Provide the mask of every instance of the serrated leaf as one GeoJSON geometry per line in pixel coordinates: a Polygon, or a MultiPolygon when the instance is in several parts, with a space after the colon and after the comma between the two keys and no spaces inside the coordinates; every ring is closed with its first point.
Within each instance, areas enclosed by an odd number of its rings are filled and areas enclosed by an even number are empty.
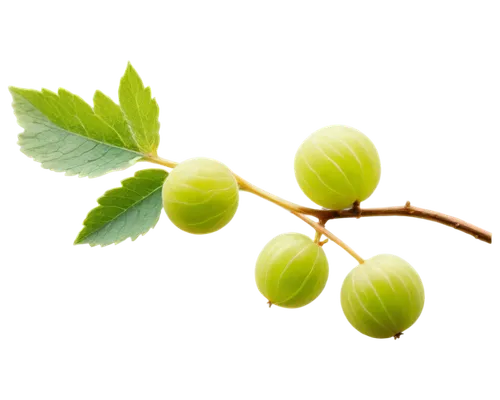
{"type": "Polygon", "coordinates": [[[57,94],[47,90],[38,91],[16,88],[9,88],[13,98],[13,106],[19,125],[26,130],[18,137],[22,152],[41,163],[44,168],[72,175],[95,177],[111,171],[127,168],[143,157],[129,130],[116,115],[116,108],[111,105],[112,101],[98,92],[95,97],[96,112],[79,97],[63,89],[59,90],[57,94]]]}
{"type": "Polygon", "coordinates": [[[119,93],[120,106],[124,113],[127,121],[133,132],[139,148],[143,153],[155,155],[159,144],[159,108],[157,102],[151,95],[151,91],[149,87],[145,87],[140,77],[129,62],[125,73],[120,82],[119,93]]]}
{"type": "Polygon", "coordinates": [[[156,225],[162,209],[162,203],[161,190],[168,173],[160,169],[149,169],[139,171],[132,177],[122,181],[122,187],[109,190],[103,196],[98,199],[99,206],[91,210],[84,222],[84,227],[75,240],[75,244],[89,244],[90,246],[116,244],[128,238],[135,240],[139,235],[143,235],[156,225]]]}
{"type": "Polygon", "coordinates": [[[133,134],[119,105],[118,105],[111,99],[100,91],[98,89],[94,95],[94,111],[108,126],[112,127],[119,137],[121,143],[125,148],[140,152],[139,147],[133,134]]]}

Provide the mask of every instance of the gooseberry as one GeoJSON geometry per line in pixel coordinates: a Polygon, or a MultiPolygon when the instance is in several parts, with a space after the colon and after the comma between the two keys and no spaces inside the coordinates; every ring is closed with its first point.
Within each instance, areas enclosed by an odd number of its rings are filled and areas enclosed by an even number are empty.
{"type": "Polygon", "coordinates": [[[311,134],[302,144],[297,151],[295,159],[295,173],[297,181],[303,192],[315,203],[325,208],[337,210],[349,207],[356,202],[364,201],[372,194],[379,182],[381,171],[379,156],[373,143],[362,133],[355,129],[344,126],[335,125],[325,127],[311,134]]]}
{"type": "Polygon", "coordinates": [[[195,234],[204,234],[214,232],[225,226],[233,217],[238,207],[239,189],[236,179],[229,169],[220,162],[206,158],[193,158],[178,164],[171,172],[164,183],[162,193],[164,209],[170,220],[179,228],[187,232],[195,234]]]}
{"type": "Polygon", "coordinates": [[[417,272],[404,260],[394,255],[382,254],[367,260],[353,269],[344,280],[341,290],[341,304],[345,315],[352,326],[365,335],[375,338],[386,338],[393,337],[398,338],[402,333],[416,322],[422,312],[425,297],[422,282],[417,272]]]}
{"type": "Polygon", "coordinates": [[[329,272],[327,259],[322,247],[315,243],[307,236],[297,233],[286,233],[278,236],[271,240],[262,250],[257,260],[255,272],[255,276],[258,289],[268,300],[270,305],[274,304],[285,308],[297,308],[307,305],[319,296],[326,284],[329,272]]]}

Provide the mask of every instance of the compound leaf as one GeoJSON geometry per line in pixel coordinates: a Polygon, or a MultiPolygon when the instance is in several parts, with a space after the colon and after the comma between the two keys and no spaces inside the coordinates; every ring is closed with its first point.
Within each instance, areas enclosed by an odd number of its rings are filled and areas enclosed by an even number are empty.
{"type": "Polygon", "coordinates": [[[118,117],[115,105],[105,99],[106,95],[96,92],[93,97],[98,103],[94,110],[85,98],[61,86],[57,90],[46,88],[36,89],[9,85],[8,91],[10,95],[12,111],[21,130],[17,138],[17,146],[22,155],[38,164],[42,169],[71,178],[75,177],[92,179],[97,179],[111,173],[129,169],[143,156],[134,141],[130,131],[124,122],[124,116],[118,117]]]}
{"type": "Polygon", "coordinates": [[[122,187],[109,190],[103,196],[98,199],[99,206],[91,210],[84,222],[84,227],[75,240],[75,244],[84,244],[105,246],[114,243],[118,243],[128,238],[135,240],[139,235],[143,235],[156,225],[162,209],[162,186],[168,175],[166,171],[159,169],[147,169],[139,171],[132,177],[122,181],[122,187]]]}
{"type": "Polygon", "coordinates": [[[158,154],[160,142],[160,105],[157,99],[153,97],[153,88],[145,83],[137,68],[127,61],[122,75],[118,80],[116,84],[116,96],[120,104],[121,109],[134,133],[135,139],[143,153],[155,155],[158,154]]]}

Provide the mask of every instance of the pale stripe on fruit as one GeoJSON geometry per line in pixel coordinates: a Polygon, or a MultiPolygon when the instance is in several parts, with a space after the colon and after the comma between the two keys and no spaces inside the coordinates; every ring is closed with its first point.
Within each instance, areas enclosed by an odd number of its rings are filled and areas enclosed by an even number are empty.
{"type": "Polygon", "coordinates": [[[231,181],[232,185],[233,184],[235,183],[235,179],[231,176],[225,177],[216,178],[211,176],[193,175],[190,175],[190,178],[193,179],[205,179],[213,181],[231,181]]]}
{"type": "Polygon", "coordinates": [[[410,306],[412,302],[411,299],[411,295],[410,291],[406,285],[405,281],[397,274],[395,274],[396,278],[400,279],[399,280],[403,285],[406,291],[406,293],[408,296],[408,303],[410,306]]]}
{"type": "Polygon", "coordinates": [[[377,265],[372,266],[375,268],[382,274],[394,293],[396,293],[396,291],[392,285],[391,278],[388,277],[390,276],[386,274],[384,270],[377,265]]]}
{"type": "Polygon", "coordinates": [[[363,171],[363,166],[356,153],[351,147],[350,145],[343,140],[339,138],[335,139],[340,143],[342,143],[352,155],[357,162],[361,171],[363,171]]]}
{"type": "Polygon", "coordinates": [[[372,146],[376,148],[374,149],[367,149],[365,145],[366,142],[363,140],[358,140],[358,138],[353,135],[352,138],[355,142],[359,144],[359,146],[363,149],[365,153],[370,159],[370,160],[374,162],[377,161],[377,165],[380,165],[380,161],[378,153],[377,147],[373,141],[368,137],[369,142],[370,140],[370,145],[374,145],[372,146]],[[376,154],[377,158],[377,160],[372,159],[372,154],[376,154]],[[375,153],[372,151],[375,150],[375,153]]]}
{"type": "MultiPolygon", "coordinates": [[[[401,270],[404,270],[405,275],[409,277],[412,284],[415,287],[416,293],[419,293],[421,289],[421,287],[419,287],[415,281],[415,277],[416,278],[420,279],[419,274],[420,274],[410,263],[410,268],[412,268],[412,271],[413,272],[411,272],[405,268],[401,268],[401,270]],[[414,272],[413,277],[411,273],[414,272]]],[[[422,300],[423,306],[425,303],[425,298],[423,298],[422,300]]]]}
{"type": "Polygon", "coordinates": [[[356,153],[348,143],[341,139],[338,139],[339,142],[344,145],[353,156],[357,162],[360,170],[359,175],[361,182],[365,182],[365,174],[364,170],[363,165],[356,153]]]}
{"type": "Polygon", "coordinates": [[[314,169],[311,166],[307,161],[306,157],[302,157],[302,159],[307,166],[313,173],[324,186],[332,192],[338,194],[342,196],[342,194],[338,192],[334,189],[327,185],[314,169]]]}
{"type": "Polygon", "coordinates": [[[278,279],[278,283],[276,287],[279,289],[280,285],[281,279],[287,270],[290,266],[295,260],[298,257],[305,251],[308,250],[309,246],[304,246],[304,248],[296,254],[292,258],[285,266],[281,272],[280,276],[278,279]]]}
{"type": "Polygon", "coordinates": [[[203,192],[204,194],[208,194],[214,192],[224,192],[227,190],[234,190],[234,186],[230,186],[226,188],[222,189],[214,189],[207,191],[203,189],[199,189],[186,183],[178,183],[175,185],[195,190],[198,192],[203,192]]]}
{"type": "MultiPolygon", "coordinates": [[[[205,199],[205,200],[198,202],[179,201],[170,197],[166,201],[170,203],[181,204],[185,204],[189,206],[198,206],[198,205],[207,203],[211,200],[216,196],[217,196],[217,193],[212,193],[212,194],[205,199]]],[[[228,198],[228,200],[238,196],[239,192],[234,195],[228,198]]]]}
{"type": "Polygon", "coordinates": [[[224,210],[220,213],[216,215],[210,217],[202,221],[200,221],[196,223],[186,223],[187,226],[198,226],[203,224],[216,218],[221,216],[223,217],[225,213],[226,213],[238,202],[238,198],[224,210]]]}
{"type": "MultiPolygon", "coordinates": [[[[288,251],[291,247],[295,246],[295,242],[290,242],[288,246],[289,247],[282,248],[280,252],[274,253],[274,256],[269,263],[265,263],[266,269],[266,278],[264,279],[264,283],[266,294],[269,295],[268,289],[267,286],[267,282],[269,274],[269,270],[271,269],[271,266],[278,258],[280,256],[286,251],[288,251]]],[[[264,247],[262,251],[264,251],[265,247],[264,247]]]]}
{"type": "MultiPolygon", "coordinates": [[[[347,303],[349,303],[349,310],[353,317],[356,322],[360,322],[360,320],[358,317],[358,316],[354,310],[355,309],[352,304],[351,298],[351,294],[352,290],[348,292],[349,296],[344,293],[345,300],[346,298],[347,303]]],[[[344,313],[344,317],[346,317],[345,312],[344,310],[340,310],[344,313]]],[[[357,327],[359,332],[360,331],[362,330],[358,329],[363,327],[360,326],[357,327]]],[[[347,322],[347,317],[346,320],[347,322]]]]}
{"type": "MultiPolygon", "coordinates": [[[[366,308],[358,294],[355,283],[356,281],[354,278],[352,281],[352,290],[357,299],[359,304],[366,314],[385,330],[388,331],[388,328],[383,324],[369,311],[366,308]]],[[[363,267],[359,267],[357,268],[361,268],[363,267]]]]}
{"type": "Polygon", "coordinates": [[[398,326],[392,317],[391,313],[387,309],[384,303],[380,297],[375,287],[372,283],[371,278],[365,270],[364,270],[362,266],[361,269],[368,279],[367,280],[374,293],[388,317],[391,320],[395,335],[398,331],[398,326]]]}
{"type": "Polygon", "coordinates": [[[347,176],[340,166],[328,156],[321,147],[320,147],[314,142],[312,142],[312,145],[322,153],[339,171],[345,179],[347,183],[351,188],[352,193],[355,197],[356,195],[356,190],[347,176]]]}
{"type": "MultiPolygon", "coordinates": [[[[309,272],[298,289],[290,296],[287,299],[279,301],[278,304],[281,303],[285,303],[289,301],[299,294],[302,289],[303,289],[317,264],[319,256],[321,253],[318,252],[318,254],[315,259],[310,271],[309,272]]],[[[319,250],[322,251],[321,248],[318,247],[319,250]]]]}
{"type": "MultiPolygon", "coordinates": [[[[420,293],[424,284],[421,278],[420,272],[415,268],[412,265],[413,278],[410,274],[410,271],[406,271],[407,275],[410,276],[410,280],[412,281],[413,285],[417,291],[417,293],[420,293]],[[418,279],[417,283],[414,279],[418,279]]],[[[422,302],[422,307],[425,306],[425,296],[421,296],[422,302]]]]}

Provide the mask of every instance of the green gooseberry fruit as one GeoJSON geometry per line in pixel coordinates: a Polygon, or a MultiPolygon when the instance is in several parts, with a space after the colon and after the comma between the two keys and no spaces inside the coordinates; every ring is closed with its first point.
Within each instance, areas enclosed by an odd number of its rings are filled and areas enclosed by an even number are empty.
{"type": "Polygon", "coordinates": [[[208,158],[193,158],[178,164],[171,172],[165,181],[162,193],[164,209],[170,220],[179,228],[187,232],[195,234],[204,234],[214,232],[225,226],[233,217],[238,207],[239,195],[239,188],[235,177],[227,167],[219,162],[208,158]]]}
{"type": "Polygon", "coordinates": [[[368,137],[354,128],[337,125],[322,128],[310,135],[302,144],[297,151],[295,159],[295,173],[297,181],[303,192],[314,202],[324,208],[338,210],[350,207],[356,202],[364,201],[371,195],[377,186],[380,179],[381,169],[379,156],[375,147],[368,137]]]}
{"type": "Polygon", "coordinates": [[[425,298],[423,284],[417,272],[404,260],[394,255],[382,254],[367,260],[353,269],[344,280],[341,290],[341,304],[345,315],[352,326],[365,335],[375,338],[387,338],[391,337],[398,338],[403,332],[414,324],[422,312],[425,298]]]}
{"type": "Polygon", "coordinates": [[[255,276],[258,289],[268,300],[269,306],[273,304],[287,308],[298,308],[308,304],[318,297],[326,285],[329,271],[327,258],[322,247],[315,243],[307,236],[297,233],[286,233],[278,236],[271,240],[262,250],[257,260],[255,272],[255,276]]]}

